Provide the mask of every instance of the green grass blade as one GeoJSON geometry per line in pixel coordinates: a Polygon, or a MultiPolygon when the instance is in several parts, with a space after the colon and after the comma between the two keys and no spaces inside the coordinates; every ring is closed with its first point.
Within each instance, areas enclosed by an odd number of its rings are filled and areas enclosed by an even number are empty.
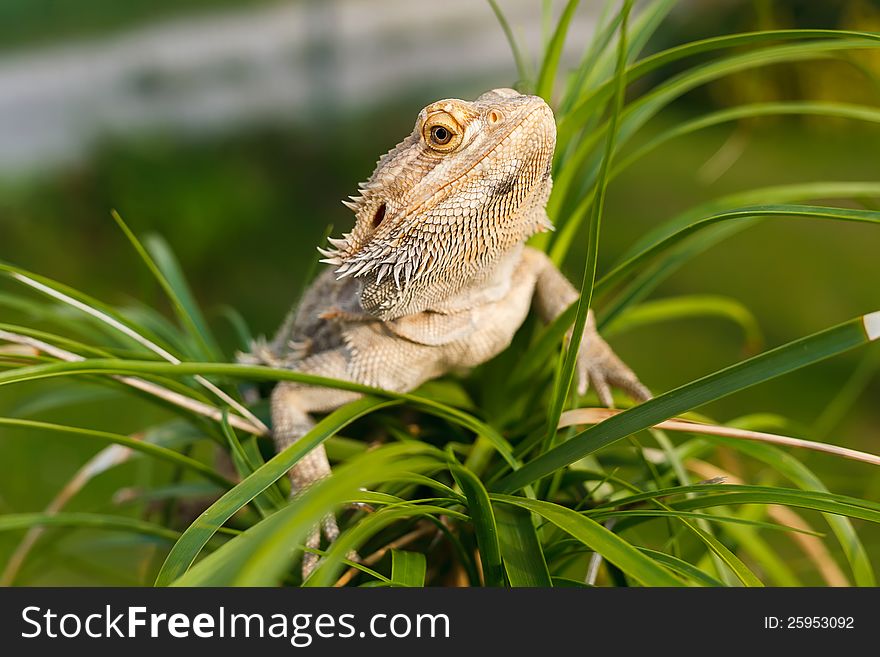
{"type": "MultiPolygon", "coordinates": [[[[823,536],[823,534],[813,531],[770,522],[735,516],[703,513],[672,508],[673,509],[621,509],[587,512],[583,514],[597,521],[612,517],[634,519],[640,518],[646,520],[654,518],[672,517],[705,520],[710,522],[736,524],[775,531],[799,533],[814,536],[823,536]]],[[[638,522],[632,522],[625,525],[627,527],[634,526],[638,522]]]]}
{"type": "Polygon", "coordinates": [[[561,117],[568,113],[575,102],[589,86],[587,81],[592,79],[596,64],[601,53],[605,51],[614,35],[618,30],[622,17],[622,13],[618,11],[610,22],[606,22],[608,14],[615,3],[607,1],[597,23],[592,39],[581,60],[580,64],[568,83],[565,94],[556,113],[561,117]]]}
{"type": "Polygon", "coordinates": [[[634,256],[655,244],[668,238],[702,218],[735,208],[750,206],[767,205],[805,204],[809,201],[820,199],[852,199],[860,197],[880,197],[880,183],[873,181],[814,181],[814,182],[767,186],[742,191],[716,198],[691,208],[660,224],[640,237],[624,252],[618,264],[634,256]]]}
{"type": "MultiPolygon", "coordinates": [[[[873,43],[880,43],[880,35],[868,32],[837,30],[790,30],[773,30],[725,35],[689,42],[661,51],[643,59],[630,66],[627,71],[627,84],[629,85],[663,66],[674,63],[692,56],[714,51],[745,46],[758,46],[772,42],[789,41],[803,41],[815,43],[821,47],[825,43],[834,45],[838,41],[850,41],[863,44],[868,47],[873,43]]],[[[581,99],[559,122],[559,134],[562,141],[567,141],[572,133],[576,132],[581,124],[593,114],[599,105],[612,96],[612,83],[609,81],[581,99]]],[[[763,48],[758,52],[769,52],[768,59],[776,54],[778,46],[767,48],[763,48]]],[[[726,57],[714,60],[718,62],[730,59],[726,57]]]]}
{"type": "Polygon", "coordinates": [[[5,263],[0,260],[0,273],[44,294],[75,308],[100,325],[102,329],[112,329],[110,333],[116,337],[125,337],[153,353],[157,353],[157,349],[163,353],[170,354],[171,347],[154,334],[145,330],[143,326],[133,327],[130,322],[113,308],[71,287],[48,278],[5,263]]]}
{"type": "Polygon", "coordinates": [[[326,552],[324,557],[308,579],[302,585],[306,587],[330,587],[336,580],[347,555],[360,549],[363,544],[376,534],[397,521],[421,517],[430,517],[435,513],[435,509],[415,504],[405,504],[403,505],[383,508],[360,519],[351,527],[343,531],[326,552]]]}
{"type": "Polygon", "coordinates": [[[513,505],[532,511],[574,537],[612,563],[633,579],[647,586],[679,586],[683,583],[653,560],[641,552],[634,546],[598,523],[570,509],[549,502],[504,495],[493,495],[496,506],[513,505]]]}
{"type": "Polygon", "coordinates": [[[216,314],[225,319],[232,328],[236,337],[236,343],[239,350],[245,351],[249,349],[254,337],[249,325],[238,310],[228,305],[221,305],[216,309],[216,314]]]}
{"type": "MultiPolygon", "coordinates": [[[[148,336],[142,325],[136,329],[114,311],[77,291],[46,278],[34,275],[19,268],[0,263],[0,273],[6,273],[19,282],[39,291],[80,311],[157,355],[164,360],[176,364],[180,363],[180,358],[148,336]]],[[[199,375],[194,378],[201,386],[209,390],[220,399],[229,405],[250,422],[265,431],[261,421],[257,418],[245,407],[211,382],[199,375]]]]}
{"type": "Polygon", "coordinates": [[[698,220],[648,247],[617,266],[599,280],[596,285],[597,291],[602,291],[619,281],[630,273],[641,269],[646,262],[695,233],[714,224],[772,217],[787,218],[804,218],[876,224],[880,224],[880,212],[845,208],[835,208],[818,206],[782,204],[746,207],[723,212],[698,220]]]}
{"type": "Polygon", "coordinates": [[[420,443],[411,442],[390,445],[368,452],[337,468],[334,473],[312,485],[292,499],[289,505],[240,534],[197,563],[173,582],[174,586],[276,586],[290,569],[298,546],[320,520],[330,511],[342,504],[362,487],[371,486],[409,472],[436,468],[442,456],[436,449],[420,443]]]}
{"type": "MultiPolygon", "coordinates": [[[[250,453],[246,452],[233,427],[228,422],[228,412],[224,409],[221,426],[233,464],[240,478],[245,479],[264,464],[258,450],[251,450],[250,453]],[[257,456],[259,461],[252,460],[252,456],[257,456]]],[[[285,501],[275,486],[271,486],[254,498],[253,502],[262,517],[266,517],[279,508],[284,505],[285,501]]]]}
{"type": "MultiPolygon", "coordinates": [[[[708,523],[704,520],[699,519],[694,524],[682,515],[674,518],[689,532],[707,547],[711,553],[719,573],[724,572],[720,569],[728,568],[741,583],[748,587],[762,587],[763,583],[734,552],[714,536],[708,523]]],[[[663,496],[650,492],[628,496],[632,498],[642,496],[646,499],[651,501],[666,512],[673,512],[672,508],[661,501],[663,496]]],[[[624,531],[628,523],[625,520],[616,524],[617,531],[624,531]]],[[[610,507],[623,506],[623,503],[618,504],[616,500],[599,506],[604,507],[610,507]]],[[[680,486],[678,490],[687,490],[690,486],[680,486]]]]}
{"type": "MultiPolygon", "coordinates": [[[[720,443],[758,460],[762,461],[804,490],[828,493],[827,487],[808,467],[795,457],[776,447],[765,444],[721,439],[720,443]]],[[[849,564],[856,586],[876,586],[876,579],[869,555],[866,549],[848,518],[838,515],[825,514],[825,518],[838,541],[849,564]]],[[[734,421],[731,425],[746,428],[750,427],[734,421]]]]}
{"type": "Polygon", "coordinates": [[[616,77],[616,88],[615,101],[609,123],[610,127],[607,136],[604,155],[596,185],[595,200],[589,222],[589,234],[583,275],[570,342],[565,353],[563,362],[556,378],[547,421],[547,435],[544,445],[551,446],[555,439],[559,419],[572,382],[578,355],[592,299],[598,256],[599,236],[606,192],[607,176],[614,153],[617,123],[622,107],[625,88],[623,83],[626,52],[628,15],[632,2],[626,2],[623,10],[618,47],[618,67],[616,77]]]}
{"type": "Polygon", "coordinates": [[[521,468],[505,477],[497,486],[501,492],[512,492],[618,440],[662,421],[694,409],[704,404],[864,344],[880,337],[880,311],[844,323],[769,351],[682,386],[625,411],[578,434],[563,444],[527,463],[521,468]]]}
{"type": "Polygon", "coordinates": [[[871,123],[880,123],[880,109],[863,105],[826,102],[800,101],[757,103],[728,108],[703,115],[691,120],[678,123],[673,127],[658,134],[630,154],[620,159],[611,175],[613,178],[628,167],[649,153],[672,140],[703,129],[729,122],[758,117],[777,116],[813,116],[843,118],[871,123]]]}
{"type": "Polygon", "coordinates": [[[660,564],[684,577],[692,580],[698,584],[709,587],[723,587],[726,585],[719,580],[709,575],[697,567],[681,559],[665,553],[647,548],[640,547],[640,551],[660,564]]]}
{"type": "Polygon", "coordinates": [[[700,538],[710,549],[714,555],[730,568],[739,580],[747,587],[763,587],[763,584],[751,570],[724,544],[709,532],[683,518],[678,519],[690,531],[700,538]]]}
{"type": "MultiPolygon", "coordinates": [[[[203,322],[200,326],[190,311],[194,304],[190,293],[184,284],[184,292],[190,304],[188,308],[178,293],[179,288],[173,286],[147,250],[130,229],[116,210],[112,210],[111,214],[113,218],[167,296],[175,313],[189,334],[196,342],[199,348],[198,355],[200,359],[219,360],[219,353],[210,347],[206,338],[207,329],[203,322]]],[[[179,275],[179,270],[172,258],[172,272],[179,275]]],[[[182,276],[178,276],[178,284],[182,280],[182,276]]]]}
{"type": "Polygon", "coordinates": [[[315,447],[332,435],[355,420],[373,411],[393,405],[398,402],[367,397],[342,407],[322,420],[305,436],[280,452],[247,478],[226,493],[206,510],[188,527],[169,553],[156,579],[156,586],[168,585],[186,572],[210,538],[233,515],[284,475],[290,468],[315,447]]]}
{"type": "Polygon", "coordinates": [[[232,482],[206,465],[196,460],[178,453],[170,449],[144,441],[134,439],[124,435],[103,431],[17,418],[0,417],[0,426],[12,427],[72,435],[121,445],[144,454],[194,472],[226,489],[232,487],[232,482]]]}
{"type": "Polygon", "coordinates": [[[880,349],[871,348],[864,355],[857,366],[839,389],[837,393],[828,403],[812,424],[811,437],[815,440],[825,440],[841,422],[848,418],[853,407],[857,403],[864,392],[874,379],[880,366],[880,349]]]}
{"type": "Polygon", "coordinates": [[[863,507],[856,498],[848,502],[842,502],[837,498],[819,494],[813,491],[774,489],[770,492],[764,491],[742,490],[723,492],[696,497],[670,505],[675,509],[690,510],[725,505],[748,504],[778,504],[815,510],[880,523],[880,509],[863,507]]]}
{"type": "Polygon", "coordinates": [[[579,0],[568,0],[566,5],[558,21],[553,35],[547,47],[537,81],[535,94],[545,99],[548,103],[552,103],[553,90],[558,71],[559,63],[571,20],[579,4],[579,0]]]}
{"type": "Polygon", "coordinates": [[[185,362],[176,364],[151,361],[141,361],[117,359],[88,359],[77,362],[48,364],[17,368],[11,371],[0,372],[0,386],[59,377],[87,374],[151,374],[180,376],[191,375],[227,376],[250,381],[291,381],[317,386],[351,391],[406,402],[427,413],[450,421],[485,437],[512,469],[520,465],[509,442],[495,429],[466,412],[419,395],[397,393],[343,380],[307,374],[287,369],[225,363],[203,363],[185,362]]]}
{"type": "Polygon", "coordinates": [[[145,247],[155,263],[158,270],[164,278],[170,289],[169,295],[173,294],[173,304],[179,303],[182,308],[177,317],[187,326],[191,326],[191,331],[206,349],[205,358],[212,360],[223,360],[224,356],[192,292],[177,258],[166,241],[158,235],[150,235],[145,240],[145,247]]]}
{"type": "Polygon", "coordinates": [[[539,539],[529,511],[519,506],[500,502],[492,504],[497,524],[499,544],[508,581],[512,587],[551,587],[552,583],[547,565],[539,539]]]}
{"type": "MultiPolygon", "coordinates": [[[[19,325],[0,323],[0,332],[7,332],[32,338],[66,350],[70,350],[79,355],[86,355],[104,358],[112,358],[113,354],[111,351],[90,345],[64,336],[19,325]]],[[[7,340],[7,336],[0,333],[0,340],[7,340]]]]}
{"type": "Polygon", "coordinates": [[[497,587],[504,586],[504,569],[498,535],[498,529],[493,510],[488,493],[479,478],[472,472],[466,468],[456,465],[451,465],[451,471],[467,499],[470,515],[473,522],[480,554],[484,580],[486,586],[497,587]]]}
{"type": "Polygon", "coordinates": [[[654,300],[631,307],[616,317],[614,321],[607,323],[603,334],[607,337],[627,331],[652,325],[661,322],[701,317],[717,317],[727,319],[736,324],[743,331],[745,352],[755,352],[763,343],[763,336],[757,321],[753,314],[741,303],[735,299],[717,295],[686,295],[654,300]]]}
{"type": "MultiPolygon", "coordinates": [[[[738,552],[751,563],[755,566],[769,585],[776,586],[798,587],[804,585],[788,562],[787,555],[780,554],[777,546],[766,541],[756,528],[743,525],[729,524],[724,527],[724,537],[728,543],[735,545],[738,552]]],[[[744,512],[756,511],[765,512],[764,508],[753,509],[747,508],[744,512]]]]}
{"type": "MultiPolygon", "coordinates": [[[[631,63],[643,49],[674,7],[678,0],[658,0],[652,4],[647,4],[634,16],[629,31],[627,61],[631,63]]],[[[600,51],[595,65],[588,79],[588,86],[585,91],[592,89],[598,81],[607,79],[613,71],[615,64],[614,52],[609,48],[604,48],[600,51]]],[[[578,100],[585,95],[581,94],[578,100]]]]}
{"type": "Polygon", "coordinates": [[[648,500],[655,500],[678,496],[695,494],[682,501],[670,503],[670,508],[689,509],[729,504],[728,500],[734,500],[743,504],[780,504],[820,510],[824,508],[834,509],[830,512],[845,515],[856,513],[865,519],[874,522],[880,521],[880,503],[865,499],[815,490],[802,490],[782,487],[716,483],[679,486],[637,493],[597,505],[595,509],[603,509],[620,506],[627,506],[648,500]]]}
{"type": "Polygon", "coordinates": [[[179,537],[179,533],[156,524],[129,517],[79,512],[66,512],[64,513],[25,513],[0,515],[0,532],[25,530],[38,526],[50,526],[80,529],[96,529],[129,532],[156,537],[173,542],[179,537]]]}
{"type": "Polygon", "coordinates": [[[426,566],[425,554],[416,552],[399,550],[394,549],[392,552],[392,564],[391,585],[403,587],[421,587],[425,586],[426,566]]]}
{"type": "MultiPolygon", "coordinates": [[[[645,234],[624,255],[622,261],[661,241],[703,217],[734,207],[769,201],[776,203],[793,203],[819,198],[854,198],[862,196],[880,196],[880,184],[872,182],[814,182],[801,184],[765,187],[737,193],[716,199],[686,211],[645,234]]],[[[654,265],[645,268],[615,296],[612,302],[604,308],[598,319],[599,329],[603,328],[625,309],[644,298],[661,283],[684,264],[710,247],[752,225],[750,221],[728,223],[709,228],[700,234],[673,248],[654,265]]]]}
{"type": "Polygon", "coordinates": [[[105,403],[116,403],[122,396],[118,390],[98,385],[85,385],[81,382],[74,383],[74,385],[59,387],[51,391],[40,390],[32,395],[23,398],[10,408],[10,414],[19,417],[33,416],[62,408],[78,407],[84,405],[98,402],[105,403]]]}
{"type": "Polygon", "coordinates": [[[525,87],[523,91],[531,90],[532,86],[533,77],[530,71],[530,67],[514,35],[511,27],[505,16],[498,5],[496,0],[487,0],[494,13],[503,31],[511,49],[515,62],[521,85],[525,87]]]}
{"type": "Polygon", "coordinates": [[[250,462],[233,428],[229,425],[228,418],[228,413],[224,410],[221,425],[230,455],[234,466],[239,476],[244,478],[250,475],[255,469],[250,462]]]}
{"type": "MultiPolygon", "coordinates": [[[[260,451],[258,441],[256,436],[251,436],[243,442],[239,441],[246,458],[249,469],[249,474],[254,472],[265,464],[265,460],[260,451]]],[[[265,495],[267,501],[273,509],[279,508],[286,503],[286,499],[282,492],[277,485],[270,486],[262,495],[265,495]]],[[[364,450],[358,450],[357,453],[359,453],[364,450]]],[[[358,442],[361,447],[363,443],[358,442]]]]}
{"type": "MultiPolygon", "coordinates": [[[[722,77],[744,70],[767,65],[833,57],[839,51],[854,48],[874,47],[880,40],[880,35],[873,40],[825,41],[777,46],[758,51],[735,55],[700,66],[679,75],[662,84],[644,96],[628,105],[621,118],[618,130],[618,141],[623,144],[664,107],[688,91],[722,77]]],[[[599,129],[572,150],[567,147],[567,141],[560,121],[559,152],[568,154],[563,167],[557,167],[558,172],[554,180],[554,190],[547,207],[549,216],[560,227],[550,253],[554,262],[560,263],[593,202],[583,193],[577,206],[563,217],[561,211],[576,179],[583,179],[583,186],[590,186],[601,165],[599,154],[594,152],[594,143],[606,129],[599,129]]]]}

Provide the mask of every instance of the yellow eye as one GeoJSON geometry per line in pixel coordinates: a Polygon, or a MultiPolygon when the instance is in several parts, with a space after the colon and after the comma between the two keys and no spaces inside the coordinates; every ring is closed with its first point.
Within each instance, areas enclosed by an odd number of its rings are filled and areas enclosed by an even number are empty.
{"type": "Polygon", "coordinates": [[[442,153],[450,152],[459,147],[462,142],[462,131],[457,121],[447,113],[439,113],[426,119],[422,129],[423,138],[428,147],[442,153]]]}
{"type": "Polygon", "coordinates": [[[441,125],[436,125],[431,128],[430,133],[431,141],[436,145],[441,146],[445,146],[451,141],[453,134],[449,129],[441,125]]]}

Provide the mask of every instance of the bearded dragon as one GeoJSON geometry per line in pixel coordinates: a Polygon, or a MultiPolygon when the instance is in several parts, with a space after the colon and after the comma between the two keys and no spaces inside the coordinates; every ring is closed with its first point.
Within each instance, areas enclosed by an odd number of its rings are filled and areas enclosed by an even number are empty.
{"type": "MultiPolygon", "coordinates": [[[[553,228],[544,208],[551,190],[551,164],[557,135],[553,113],[543,99],[503,88],[486,92],[472,102],[455,99],[438,100],[421,110],[412,133],[380,159],[372,175],[345,204],[356,214],[354,229],[319,250],[329,267],[315,279],[271,342],[259,341],[240,360],[361,383],[404,393],[451,370],[479,365],[505,349],[533,306],[544,321],[551,321],[578,299],[578,292],[543,252],[524,246],[530,235],[553,228]]],[[[300,438],[314,426],[312,414],[328,412],[359,397],[351,392],[281,381],[270,394],[274,441],[279,452],[300,438]]],[[[637,400],[650,398],[649,391],[600,337],[591,311],[577,360],[578,391],[583,395],[591,383],[603,405],[612,406],[610,386],[617,386],[637,400]]],[[[325,450],[320,445],[289,471],[293,494],[331,472],[325,450]]],[[[331,543],[339,533],[334,517],[330,514],[307,540],[307,547],[318,548],[322,532],[331,543]]],[[[313,570],[318,558],[307,550],[303,562],[304,574],[313,570]]]]}

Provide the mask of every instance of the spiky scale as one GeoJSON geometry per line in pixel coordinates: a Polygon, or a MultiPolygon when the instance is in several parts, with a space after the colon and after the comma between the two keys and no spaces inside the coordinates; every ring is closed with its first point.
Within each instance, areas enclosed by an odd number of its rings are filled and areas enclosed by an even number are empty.
{"type": "Polygon", "coordinates": [[[388,272],[390,268],[389,264],[385,263],[380,266],[377,271],[376,284],[378,285],[384,277],[388,272]]]}

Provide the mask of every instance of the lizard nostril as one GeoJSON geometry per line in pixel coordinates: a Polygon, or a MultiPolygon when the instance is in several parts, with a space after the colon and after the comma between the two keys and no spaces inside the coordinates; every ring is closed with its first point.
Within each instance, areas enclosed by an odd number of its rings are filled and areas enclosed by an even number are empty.
{"type": "Polygon", "coordinates": [[[378,228],[384,219],[386,212],[386,204],[382,203],[377,209],[374,215],[372,222],[373,228],[378,228]]]}

